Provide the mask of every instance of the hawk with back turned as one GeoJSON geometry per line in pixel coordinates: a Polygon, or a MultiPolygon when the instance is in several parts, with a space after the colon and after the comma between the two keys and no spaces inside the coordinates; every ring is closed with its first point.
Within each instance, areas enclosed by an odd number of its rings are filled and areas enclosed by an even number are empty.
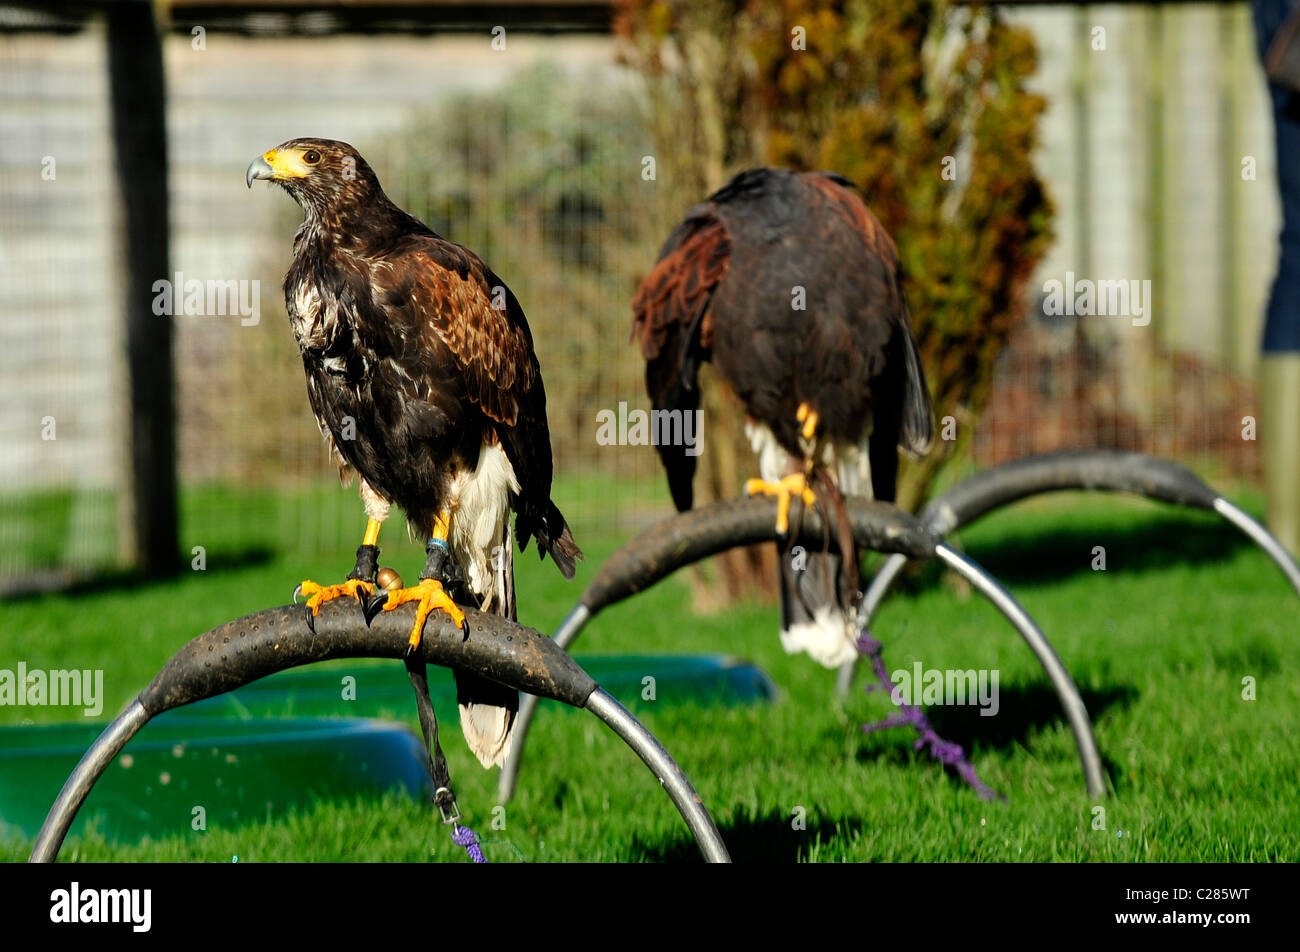
{"type": "MultiPolygon", "coordinates": [[[[646,361],[645,385],[656,410],[696,410],[699,406],[698,367],[709,360],[739,398],[763,479],[749,487],[782,495],[777,526],[781,531],[791,493],[812,500],[804,475],[832,476],[838,493],[894,500],[899,448],[918,454],[927,452],[933,440],[933,412],[906,306],[896,247],[848,179],[833,173],[761,168],[743,172],[689,212],[668,238],[634,299],[633,335],[646,361]]],[[[831,554],[811,553],[802,568],[782,571],[782,641],[788,651],[804,650],[830,667],[855,657],[853,615],[856,574],[831,554]]],[[[696,459],[683,445],[658,444],[676,507],[690,509],[696,459]]]]}
{"type": "MultiPolygon", "coordinates": [[[[449,556],[481,609],[516,618],[512,537],[523,552],[531,539],[571,579],[581,554],[562,515],[551,499],[552,461],[542,376],[525,316],[513,293],[473,252],[441,237],[387,198],[370,166],[349,144],[307,137],[286,142],[252,161],[245,180],[266,179],[285,188],[306,214],[293,240],[294,259],[283,284],[288,312],[304,365],[311,408],[345,479],[355,470],[370,523],[353,572],[342,585],[302,584],[312,615],[328,599],[353,595],[376,611],[415,601],[419,606],[410,645],[417,647],[426,615],[444,609],[463,625],[464,616],[442,588],[447,578],[423,577],[420,584],[383,595],[374,591],[378,528],[394,503],[405,511],[410,528],[430,540],[430,566],[449,556]]],[[[518,693],[480,677],[456,671],[462,728],[472,749],[486,767],[504,762],[518,693]]]]}

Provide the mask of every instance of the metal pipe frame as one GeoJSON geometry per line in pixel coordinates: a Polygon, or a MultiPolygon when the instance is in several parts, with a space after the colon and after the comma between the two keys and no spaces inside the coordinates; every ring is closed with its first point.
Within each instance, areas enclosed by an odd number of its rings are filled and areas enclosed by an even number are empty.
{"type": "MultiPolygon", "coordinates": [[[[775,501],[758,498],[725,501],[671,517],[625,545],[606,561],[578,603],[553,635],[556,646],[567,651],[590,620],[604,607],[648,588],[672,572],[726,549],[775,539],[775,501]]],[[[1005,616],[1037,656],[1058,695],[1076,742],[1088,794],[1101,797],[1107,789],[1101,760],[1085,706],[1076,685],[1040,628],[1004,587],[971,560],[954,551],[920,521],[890,505],[853,498],[846,501],[855,542],[860,548],[890,553],[902,560],[939,558],[965,577],[1005,616]]],[[[526,741],[540,699],[525,694],[517,713],[511,750],[498,782],[498,802],[507,802],[516,790],[526,741]]],[[[829,537],[817,511],[806,509],[792,527],[787,542],[821,546],[829,537]]]]}
{"type": "Polygon", "coordinates": [[[1049,642],[1032,618],[1003,586],[971,560],[944,543],[937,547],[938,558],[968,581],[997,607],[1012,623],[1038,659],[1060,699],[1068,722],[1074,735],[1078,752],[1085,776],[1086,790],[1091,797],[1100,797],[1106,793],[1105,775],[1086,707],[1069,673],[1049,642]]]}
{"type": "MultiPolygon", "coordinates": [[[[521,695],[519,707],[512,730],[513,735],[510,750],[500,772],[497,791],[498,801],[504,804],[512,798],[517,785],[526,740],[535,717],[540,698],[532,694],[526,693],[521,695]]],[[[567,652],[571,644],[576,640],[592,614],[585,604],[579,603],[564,619],[552,637],[557,646],[567,652]]]]}
{"type": "Polygon", "coordinates": [[[587,708],[605,723],[637,753],[668,793],[694,836],[706,860],[711,863],[730,863],[730,858],[712,818],[688,779],[654,735],[614,698],[602,689],[598,688],[587,700],[587,708]]]}
{"type": "MultiPolygon", "coordinates": [[[[78,812],[96,782],[128,742],[145,724],[162,712],[234,689],[275,672],[337,657],[403,657],[414,610],[401,608],[376,617],[368,628],[357,603],[339,599],[323,607],[312,630],[301,605],[274,608],[231,621],[192,640],[173,656],[151,683],[97,738],[65,782],[34,842],[29,862],[53,862],[78,812]]],[[[471,632],[467,639],[445,613],[437,613],[427,622],[421,646],[425,661],[481,674],[533,697],[536,693],[592,712],[631,747],[656,776],[686,822],[707,862],[729,862],[727,851],[714,822],[691,783],[652,733],[604,691],[548,637],[500,617],[465,609],[471,632]]]]}
{"type": "Polygon", "coordinates": [[[52,806],[35,840],[28,862],[48,863],[54,861],[76,815],[96,782],[126,744],[151,718],[138,697],[111,723],[87,751],[72,772],[52,806]]]}
{"type": "MultiPolygon", "coordinates": [[[[1125,492],[1172,504],[1216,512],[1262,548],[1300,596],[1300,569],[1285,548],[1264,526],[1219,494],[1182,465],[1141,454],[1107,450],[1061,452],[1028,457],[983,472],[960,483],[928,504],[919,515],[921,522],[936,535],[945,536],[978,520],[988,513],[1031,496],[1060,491],[1079,490],[1125,492]]],[[[861,626],[868,626],[909,557],[895,553],[886,559],[866,590],[858,613],[861,626]]],[[[856,660],[844,665],[837,674],[836,691],[841,697],[849,694],[860,663],[856,660]]]]}

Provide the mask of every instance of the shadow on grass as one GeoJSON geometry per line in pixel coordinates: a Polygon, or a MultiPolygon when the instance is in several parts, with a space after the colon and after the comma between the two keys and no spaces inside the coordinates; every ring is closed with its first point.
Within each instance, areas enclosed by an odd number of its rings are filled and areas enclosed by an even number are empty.
{"type": "MultiPolygon", "coordinates": [[[[1024,746],[1033,732],[1064,720],[1059,701],[1051,686],[1044,684],[1001,690],[999,715],[981,718],[976,707],[934,707],[926,710],[933,727],[946,740],[960,744],[968,754],[975,748],[1024,746]]],[[[793,830],[791,815],[774,812],[761,817],[746,816],[717,824],[733,861],[790,863],[804,859],[811,844],[826,842],[857,821],[852,817],[807,818],[807,829],[793,830]]],[[[875,735],[882,739],[860,750],[855,757],[861,762],[886,763],[922,770],[941,769],[938,762],[911,747],[917,736],[911,728],[898,728],[875,735]]],[[[683,832],[669,840],[633,843],[632,861],[659,862],[699,862],[700,854],[696,843],[683,832]]],[[[1124,685],[1097,691],[1080,690],[1094,724],[1110,707],[1129,707],[1138,697],[1137,689],[1124,685]]],[[[1103,770],[1114,788],[1122,785],[1122,768],[1102,752],[1103,770]]],[[[977,796],[952,768],[944,768],[951,783],[973,798],[977,796]]],[[[1079,790],[1084,789],[1081,770],[1078,779],[1079,790]]],[[[705,804],[716,811],[722,804],[705,804]]]]}
{"type": "MultiPolygon", "coordinates": [[[[736,818],[727,823],[719,823],[718,828],[732,861],[736,863],[793,863],[805,858],[808,848],[819,841],[826,842],[842,832],[845,824],[856,822],[852,819],[838,818],[815,819],[808,816],[806,829],[794,830],[792,814],[773,812],[761,817],[748,816],[736,818]]],[[[672,838],[643,843],[639,837],[632,842],[629,862],[672,863],[699,863],[702,858],[697,843],[684,830],[674,834],[672,838]]]]}
{"type": "MultiPolygon", "coordinates": [[[[1058,723],[1068,729],[1059,698],[1049,684],[1037,683],[999,689],[999,708],[996,715],[982,716],[978,707],[971,705],[932,706],[925,709],[927,717],[937,733],[946,740],[959,744],[969,753],[975,748],[996,749],[1027,745],[1031,734],[1058,723]]],[[[1096,690],[1080,689],[1080,694],[1094,726],[1108,709],[1117,705],[1122,709],[1129,708],[1138,696],[1137,689],[1125,685],[1096,690]]],[[[903,728],[880,733],[884,736],[903,734],[903,728]]]]}
{"type": "MultiPolygon", "coordinates": [[[[141,591],[152,586],[169,584],[188,571],[189,561],[178,557],[177,571],[169,575],[155,576],[132,570],[109,571],[78,579],[60,571],[31,576],[25,585],[17,585],[3,592],[5,601],[16,602],[34,600],[50,595],[73,599],[113,592],[141,591]]],[[[207,566],[204,571],[207,575],[265,565],[277,559],[277,551],[267,546],[252,546],[233,550],[214,550],[206,553],[207,566]]]]}
{"type": "MultiPolygon", "coordinates": [[[[1064,730],[1069,730],[1058,696],[1049,684],[1042,683],[999,690],[999,713],[983,717],[975,705],[930,706],[924,709],[932,728],[946,741],[960,745],[968,757],[979,750],[1027,747],[1032,734],[1059,723],[1064,730]]],[[[877,762],[884,760],[893,764],[938,764],[927,751],[919,753],[912,748],[918,736],[911,727],[896,727],[872,735],[886,741],[883,750],[878,743],[859,750],[856,756],[859,762],[877,762]]],[[[1080,694],[1094,728],[1105,712],[1113,707],[1129,708],[1139,695],[1132,686],[1122,685],[1099,690],[1080,689],[1080,694]]],[[[1113,789],[1122,783],[1123,769],[1101,750],[1102,768],[1113,789]]],[[[965,782],[953,768],[944,767],[951,782],[965,787],[965,782]]]]}
{"type": "MultiPolygon", "coordinates": [[[[1099,519],[1095,527],[1085,528],[1074,526],[1043,532],[1005,535],[995,541],[974,540],[968,546],[961,545],[961,530],[953,535],[957,546],[1005,585],[1052,583],[1078,574],[1092,573],[1093,547],[1104,546],[1107,571],[1131,573],[1166,570],[1175,566],[1194,566],[1226,562],[1241,548],[1255,545],[1230,524],[1198,515],[1175,516],[1146,520],[1137,525],[1124,526],[1125,513],[1117,513],[1113,523],[1099,519]]],[[[914,593],[933,586],[945,570],[935,562],[907,568],[894,587],[898,590],[914,593]]]]}

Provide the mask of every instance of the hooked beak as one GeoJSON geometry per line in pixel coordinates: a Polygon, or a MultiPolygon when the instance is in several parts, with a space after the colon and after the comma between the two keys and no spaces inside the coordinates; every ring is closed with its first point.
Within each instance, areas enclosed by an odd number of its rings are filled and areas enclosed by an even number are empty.
{"type": "Polygon", "coordinates": [[[254,180],[263,179],[270,179],[274,178],[275,170],[264,155],[258,157],[251,162],[246,171],[246,183],[250,190],[254,180]]]}

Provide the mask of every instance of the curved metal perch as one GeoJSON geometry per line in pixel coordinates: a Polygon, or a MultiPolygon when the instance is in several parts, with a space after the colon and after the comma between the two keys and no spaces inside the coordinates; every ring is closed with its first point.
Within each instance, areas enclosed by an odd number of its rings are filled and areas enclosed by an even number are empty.
{"type": "MultiPolygon", "coordinates": [[[[775,500],[756,497],[721,502],[671,517],[643,532],[604,562],[578,603],[553,635],[558,647],[568,650],[588,621],[603,608],[646,589],[678,569],[730,548],[772,541],[775,537],[775,500]]],[[[1057,692],[1076,741],[1089,795],[1099,796],[1106,790],[1101,761],[1085,706],[1069,674],[1041,630],[1008,591],[973,562],[948,547],[916,518],[888,504],[852,498],[846,500],[855,543],[861,548],[896,554],[905,560],[939,558],[972,583],[1010,621],[1038,657],[1057,692]]],[[[498,799],[503,803],[513,795],[528,733],[539,699],[525,694],[516,719],[512,749],[499,780],[498,799]]],[[[815,510],[804,508],[801,516],[792,516],[790,541],[813,547],[835,546],[833,535],[815,510]]]]}
{"type": "MultiPolygon", "coordinates": [[[[918,517],[925,527],[941,538],[992,511],[1031,496],[1058,491],[1089,490],[1132,493],[1168,503],[1217,512],[1265,550],[1300,595],[1300,570],[1280,542],[1253,518],[1201,481],[1194,473],[1179,464],[1136,453],[1107,450],[1062,451],[1028,457],[987,470],[961,482],[925,506],[918,517]]],[[[864,595],[860,611],[863,626],[868,625],[880,603],[910,557],[894,553],[882,565],[864,595]]],[[[840,669],[836,690],[847,695],[857,668],[856,660],[840,669]]]]}
{"type": "MultiPolygon", "coordinates": [[[[38,834],[29,861],[53,862],[79,809],[99,777],[136,732],[161,712],[223,693],[281,670],[335,658],[350,657],[403,658],[415,608],[410,607],[382,613],[367,628],[356,602],[341,600],[324,605],[312,630],[306,626],[303,606],[284,606],[255,613],[214,628],[183,646],[144,690],[101,734],[70,775],[38,834]]],[[[665,787],[710,862],[730,861],[716,826],[689,781],[655,737],[548,637],[502,618],[466,609],[471,633],[467,639],[443,612],[433,614],[424,629],[422,652],[427,663],[475,672],[531,695],[538,695],[591,711],[632,747],[665,787]]]]}

